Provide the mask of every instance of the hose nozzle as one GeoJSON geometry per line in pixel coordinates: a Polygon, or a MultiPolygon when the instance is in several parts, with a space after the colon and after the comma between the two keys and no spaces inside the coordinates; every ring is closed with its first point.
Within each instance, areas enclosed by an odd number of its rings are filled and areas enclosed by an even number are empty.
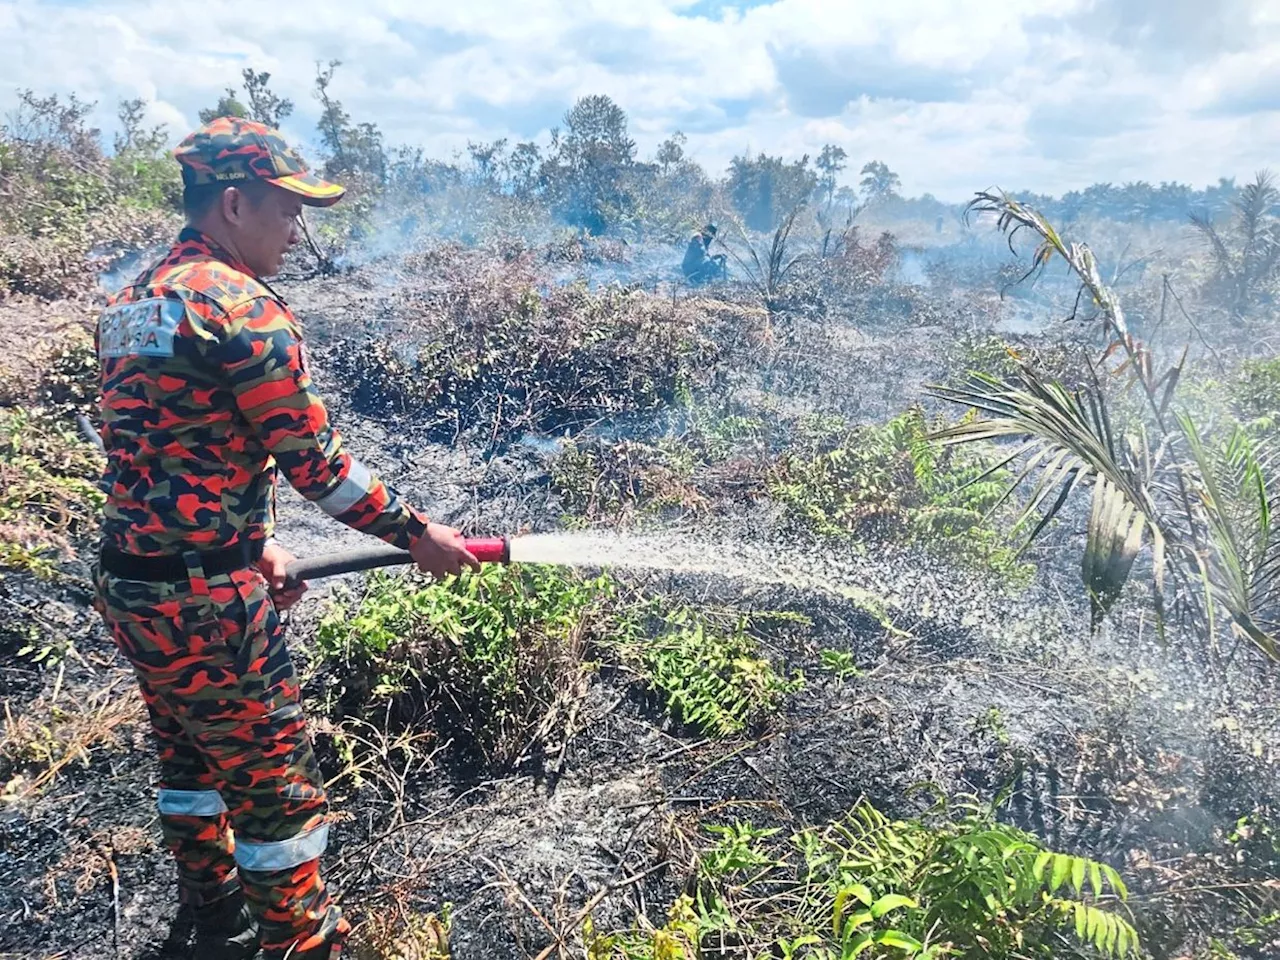
{"type": "Polygon", "coordinates": [[[495,563],[506,564],[510,562],[510,539],[506,535],[497,537],[475,538],[466,538],[465,543],[466,548],[482,563],[495,563]]]}

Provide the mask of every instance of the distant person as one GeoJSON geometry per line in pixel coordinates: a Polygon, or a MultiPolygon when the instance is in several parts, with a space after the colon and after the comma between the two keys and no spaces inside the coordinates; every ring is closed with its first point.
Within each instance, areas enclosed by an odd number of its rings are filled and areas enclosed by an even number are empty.
{"type": "Polygon", "coordinates": [[[275,275],[298,236],[303,205],[329,206],[345,191],[311,174],[275,131],[259,123],[224,116],[192,133],[178,146],[187,222],[170,251],[111,299],[99,318],[96,342],[102,369],[102,435],[107,457],[103,535],[95,576],[97,607],[136,674],[159,749],[159,819],[166,844],[176,859],[180,900],[194,911],[196,959],[246,960],[262,950],[265,960],[336,960],[350,929],[321,878],[319,863],[330,833],[325,788],[302,711],[299,685],[277,614],[298,599],[306,585],[290,586],[284,576],[292,555],[273,539],[276,471],[335,520],[408,551],[423,571],[440,576],[479,566],[457,531],[430,522],[345,449],[311,378],[300,325],[282,299],[262,278],[275,275]]]}
{"type": "Polygon", "coordinates": [[[724,277],[726,272],[726,262],[727,258],[725,254],[708,255],[708,250],[717,233],[717,227],[713,224],[708,224],[690,240],[682,264],[682,270],[686,280],[691,286],[698,286],[724,277]]]}

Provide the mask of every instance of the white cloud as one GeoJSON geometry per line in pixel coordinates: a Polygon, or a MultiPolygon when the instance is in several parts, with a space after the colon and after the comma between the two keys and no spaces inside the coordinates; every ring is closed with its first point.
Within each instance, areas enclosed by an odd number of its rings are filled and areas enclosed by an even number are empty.
{"type": "Polygon", "coordinates": [[[1280,0],[920,0],[857,4],[823,0],[700,0],[521,0],[472,0],[459,4],[424,4],[406,0],[369,0],[359,5],[317,0],[272,23],[257,1],[227,0],[216,7],[189,0],[0,0],[0,111],[12,107],[16,88],[75,94],[100,103],[96,121],[110,132],[116,100],[141,96],[151,102],[149,120],[169,124],[175,141],[247,66],[271,72],[273,87],[298,105],[284,132],[304,143],[313,141],[316,107],[311,91],[316,61],[343,60],[332,88],[354,118],[379,123],[390,141],[417,144],[446,157],[475,139],[543,137],[578,96],[606,93],[626,109],[643,152],[677,128],[687,131],[690,151],[715,173],[747,147],[794,158],[835,142],[849,153],[852,178],[861,162],[880,158],[901,174],[906,190],[956,198],[992,184],[1057,192],[1097,181],[1181,179],[1201,184],[1273,163],[1280,143],[1280,0]]]}

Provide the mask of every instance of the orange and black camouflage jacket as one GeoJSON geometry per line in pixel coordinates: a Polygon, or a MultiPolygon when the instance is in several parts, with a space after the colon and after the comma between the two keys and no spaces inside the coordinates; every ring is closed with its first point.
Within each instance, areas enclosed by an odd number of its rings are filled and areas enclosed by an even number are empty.
{"type": "Polygon", "coordinates": [[[426,519],[345,450],[309,375],[299,325],[278,295],[200,233],[187,228],[165,258],[112,298],[98,320],[97,347],[102,369],[102,433],[109,461],[101,484],[106,495],[104,543],[127,553],[149,555],[216,549],[273,535],[276,466],[299,492],[341,522],[405,549],[426,530],[426,519]]]}

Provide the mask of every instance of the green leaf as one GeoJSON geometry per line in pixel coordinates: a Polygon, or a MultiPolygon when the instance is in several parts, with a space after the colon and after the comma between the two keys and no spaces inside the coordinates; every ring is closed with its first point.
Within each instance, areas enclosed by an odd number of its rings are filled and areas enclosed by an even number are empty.
{"type": "Polygon", "coordinates": [[[871,916],[877,920],[892,910],[904,907],[916,908],[918,905],[916,901],[908,897],[898,894],[887,894],[876,901],[870,908],[871,916]]]}
{"type": "Polygon", "coordinates": [[[1112,887],[1122,900],[1128,899],[1128,894],[1127,887],[1118,872],[1113,868],[1105,864],[1101,867],[1112,887]]]}
{"type": "Polygon", "coordinates": [[[855,960],[859,955],[873,944],[871,933],[862,932],[858,934],[843,944],[841,952],[841,960],[855,960]]]}
{"type": "Polygon", "coordinates": [[[1034,864],[1033,873],[1036,880],[1043,882],[1044,878],[1045,868],[1052,861],[1053,857],[1052,852],[1044,851],[1039,854],[1036,859],[1034,864]]]}
{"type": "Polygon", "coordinates": [[[1060,854],[1054,854],[1054,867],[1049,886],[1050,893],[1056,893],[1069,876],[1072,866],[1072,857],[1060,854]]]}
{"type": "Polygon", "coordinates": [[[854,896],[866,906],[871,906],[873,900],[873,896],[869,888],[865,884],[855,884],[848,888],[850,894],[854,896]]]}
{"type": "Polygon", "coordinates": [[[913,937],[903,932],[891,929],[876,933],[874,939],[877,944],[901,949],[911,954],[917,953],[923,948],[923,944],[913,937]]]}
{"type": "Polygon", "coordinates": [[[1082,858],[1074,858],[1071,878],[1073,887],[1077,895],[1081,895],[1087,867],[1087,861],[1082,858]]]}

